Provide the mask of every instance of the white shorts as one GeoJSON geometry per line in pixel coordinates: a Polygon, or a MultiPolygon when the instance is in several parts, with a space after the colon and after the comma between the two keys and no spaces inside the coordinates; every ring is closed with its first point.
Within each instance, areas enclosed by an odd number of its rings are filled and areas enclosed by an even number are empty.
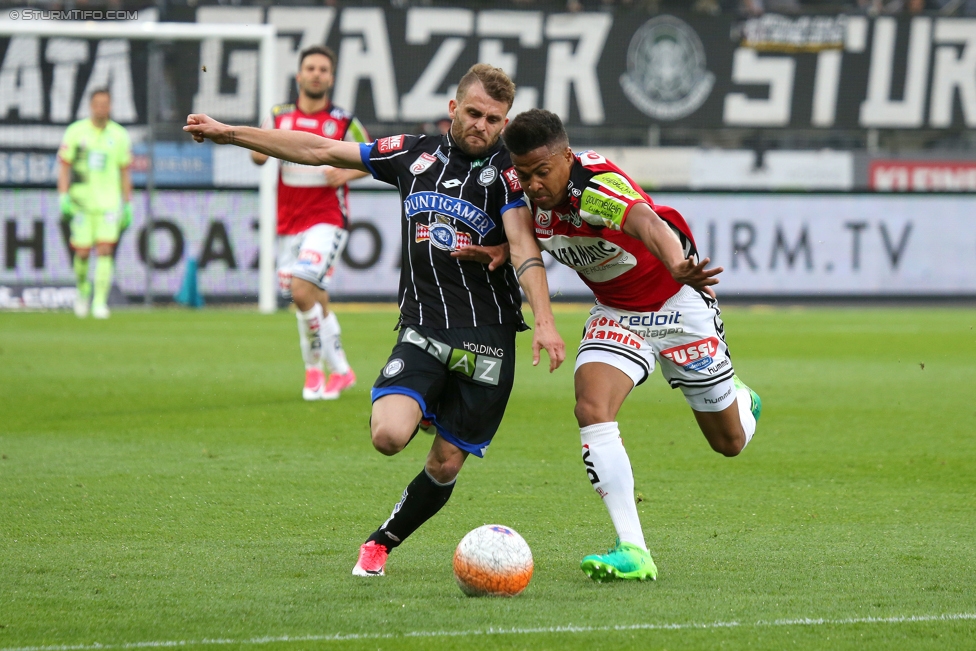
{"type": "Polygon", "coordinates": [[[279,290],[283,297],[290,297],[291,281],[293,277],[308,281],[323,290],[327,290],[336,265],[348,241],[348,231],[331,224],[317,224],[298,234],[278,236],[277,261],[279,290]]]}
{"type": "Polygon", "coordinates": [[[716,300],[684,285],[681,290],[673,296],[656,312],[631,312],[597,304],[591,311],[585,326],[576,361],[576,370],[586,363],[599,362],[613,366],[628,375],[637,386],[645,381],[659,361],[664,376],[672,388],[681,388],[688,403],[695,411],[712,412],[721,411],[730,406],[735,398],[732,363],[724,338],[724,326],[716,300]]]}

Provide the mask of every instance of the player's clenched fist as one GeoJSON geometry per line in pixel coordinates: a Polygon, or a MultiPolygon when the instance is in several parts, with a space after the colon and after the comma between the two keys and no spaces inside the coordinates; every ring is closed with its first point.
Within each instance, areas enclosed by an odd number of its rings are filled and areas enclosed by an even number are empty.
{"type": "Polygon", "coordinates": [[[207,139],[211,140],[216,144],[232,144],[233,140],[233,131],[231,127],[215,120],[204,114],[192,114],[187,117],[187,125],[182,129],[191,134],[193,138],[196,142],[202,142],[207,139]]]}

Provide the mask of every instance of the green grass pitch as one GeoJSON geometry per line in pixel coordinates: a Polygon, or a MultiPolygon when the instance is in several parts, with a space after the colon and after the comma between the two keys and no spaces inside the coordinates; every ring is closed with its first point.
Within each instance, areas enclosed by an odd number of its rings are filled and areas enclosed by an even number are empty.
{"type": "MultiPolygon", "coordinates": [[[[388,459],[373,450],[368,439],[369,388],[395,341],[393,309],[338,306],[345,344],[360,383],[336,402],[303,403],[295,317],[287,313],[269,317],[243,310],[116,312],[108,322],[79,321],[69,314],[0,314],[0,649],[81,649],[182,645],[187,648],[306,649],[975,649],[976,639],[976,311],[970,309],[806,309],[729,307],[724,316],[737,371],[764,399],[758,435],[740,457],[728,460],[710,451],[682,398],[656,374],[627,401],[619,419],[636,475],[642,521],[661,576],[656,583],[593,584],[577,568],[583,555],[607,548],[613,540],[609,517],[584,476],[573,413],[572,358],[555,375],[529,365],[530,334],[519,336],[520,368],[508,413],[485,460],[470,459],[448,506],[391,556],[385,579],[351,577],[359,544],[386,516],[424,460],[429,440],[420,435],[402,454],[388,459]],[[464,532],[495,521],[518,529],[533,549],[536,573],[526,592],[514,599],[466,599],[454,584],[450,556],[464,532]]],[[[569,349],[574,350],[586,311],[561,307],[556,317],[569,349]]]]}

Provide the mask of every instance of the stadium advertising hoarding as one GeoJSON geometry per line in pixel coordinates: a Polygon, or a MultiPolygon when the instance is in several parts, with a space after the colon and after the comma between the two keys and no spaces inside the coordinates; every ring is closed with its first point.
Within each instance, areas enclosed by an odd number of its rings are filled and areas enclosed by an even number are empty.
{"type": "MultiPolygon", "coordinates": [[[[849,296],[976,296],[976,223],[971,214],[971,198],[950,195],[680,194],[655,194],[657,202],[678,207],[692,225],[701,251],[727,270],[721,277],[721,294],[728,296],[814,297],[849,296]],[[948,242],[958,254],[945,255],[948,242]]],[[[180,287],[188,257],[198,260],[200,290],[210,298],[253,300],[257,292],[257,195],[251,191],[159,191],[153,244],[154,290],[161,296],[173,295],[180,287]]],[[[65,232],[58,218],[57,193],[49,190],[1,190],[0,303],[3,307],[40,306],[70,305],[70,290],[41,289],[72,286],[73,278],[65,232]]],[[[399,275],[400,206],[397,194],[388,192],[355,192],[351,199],[351,237],[333,281],[332,292],[337,299],[365,298],[390,299],[396,295],[399,275]]],[[[145,291],[146,240],[142,193],[135,194],[136,219],[119,246],[116,283],[124,294],[137,297],[145,291]]],[[[558,297],[587,299],[591,295],[575,275],[546,255],[552,292],[558,297]]]]}
{"type": "MultiPolygon", "coordinates": [[[[335,102],[371,123],[409,123],[441,118],[458,76],[475,61],[488,61],[509,70],[519,86],[514,111],[540,106],[558,113],[571,125],[675,125],[700,127],[960,129],[976,127],[976,21],[945,17],[767,16],[741,21],[728,16],[647,14],[631,8],[610,12],[548,13],[542,11],[423,7],[401,9],[373,7],[199,7],[194,16],[199,23],[274,23],[279,31],[279,99],[287,100],[301,47],[326,42],[339,53],[335,102]]],[[[22,36],[0,39],[0,146],[56,147],[57,127],[85,114],[91,90],[102,85],[112,89],[115,115],[123,124],[145,124],[146,44],[114,40],[88,41],[22,36]],[[27,136],[16,127],[32,127],[27,136]]],[[[166,85],[165,121],[199,110],[228,121],[257,123],[258,57],[253,47],[213,39],[167,53],[166,85]]]]}
{"type": "Polygon", "coordinates": [[[868,180],[869,186],[872,190],[885,191],[942,192],[976,192],[976,161],[899,160],[878,160],[870,161],[868,180]]]}

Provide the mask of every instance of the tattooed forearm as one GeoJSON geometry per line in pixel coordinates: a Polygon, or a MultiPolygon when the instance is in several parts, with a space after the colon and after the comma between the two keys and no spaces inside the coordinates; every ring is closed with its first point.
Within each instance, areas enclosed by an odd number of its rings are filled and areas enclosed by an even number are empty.
{"type": "Polygon", "coordinates": [[[546,268],[541,258],[537,257],[530,258],[521,264],[516,271],[517,278],[520,278],[529,269],[536,267],[546,268]]]}

